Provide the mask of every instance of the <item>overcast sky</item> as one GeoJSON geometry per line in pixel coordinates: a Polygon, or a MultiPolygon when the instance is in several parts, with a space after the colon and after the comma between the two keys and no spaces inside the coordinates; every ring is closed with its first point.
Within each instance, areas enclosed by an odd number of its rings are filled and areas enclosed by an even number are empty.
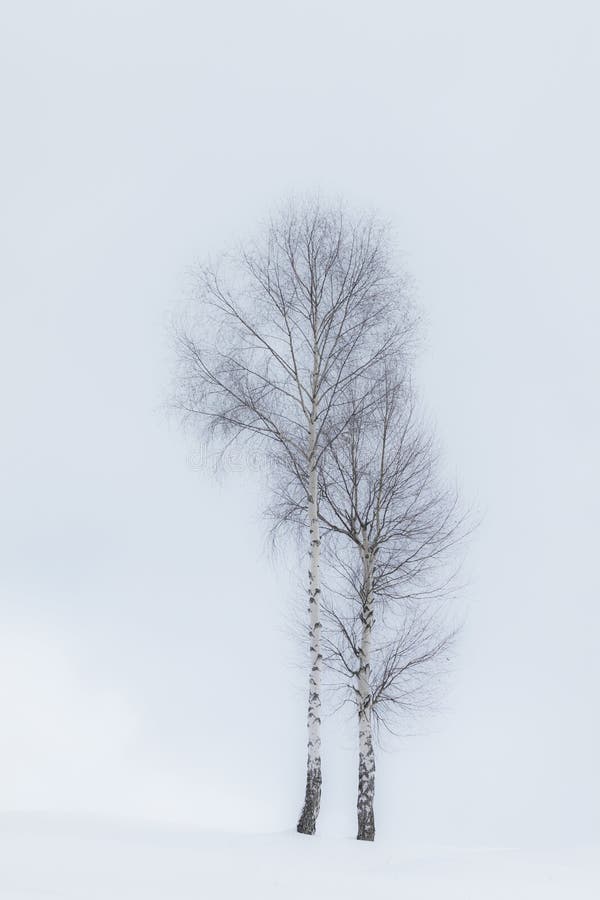
{"type": "MultiPolygon", "coordinates": [[[[166,327],[196,261],[252,231],[272,206],[294,192],[319,191],[380,212],[393,223],[406,266],[415,277],[427,325],[418,376],[449,467],[484,520],[468,557],[470,611],[445,712],[380,758],[377,800],[380,827],[405,839],[509,843],[543,840],[588,841],[600,834],[598,597],[599,423],[599,11],[594,0],[361,2],[53,1],[2,5],[0,28],[2,75],[0,331],[0,806],[4,809],[84,810],[133,817],[166,818],[231,829],[293,827],[304,788],[304,677],[285,623],[296,591],[283,560],[276,566],[267,553],[253,479],[236,472],[220,480],[189,465],[191,446],[161,411],[168,389],[170,358],[166,327]],[[269,677],[268,711],[259,730],[252,716],[252,693],[269,677]]],[[[325,732],[323,828],[353,830],[356,756],[351,734],[338,722],[325,732]]]]}

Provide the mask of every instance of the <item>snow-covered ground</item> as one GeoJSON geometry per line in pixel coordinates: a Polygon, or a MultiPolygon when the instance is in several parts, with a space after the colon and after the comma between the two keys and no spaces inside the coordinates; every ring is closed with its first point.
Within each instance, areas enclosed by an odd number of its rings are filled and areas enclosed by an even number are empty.
{"type": "Polygon", "coordinates": [[[209,832],[181,828],[111,823],[89,819],[14,814],[0,816],[0,897],[4,900],[51,898],[62,900],[214,900],[221,898],[302,898],[306,900],[341,898],[401,898],[405,900],[543,900],[596,900],[600,895],[600,854],[595,847],[543,852],[512,849],[480,849],[402,846],[384,837],[374,845],[360,844],[352,840],[327,837],[307,838],[292,833],[256,835],[209,832]]]}

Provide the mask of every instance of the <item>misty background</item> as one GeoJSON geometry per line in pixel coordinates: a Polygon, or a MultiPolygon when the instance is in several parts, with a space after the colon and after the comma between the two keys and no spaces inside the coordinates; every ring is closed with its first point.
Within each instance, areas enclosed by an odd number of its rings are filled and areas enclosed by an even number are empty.
{"type": "MultiPolygon", "coordinates": [[[[318,190],[391,219],[403,263],[415,279],[426,323],[418,378],[451,474],[483,520],[468,553],[468,617],[443,712],[380,755],[376,804],[380,831],[408,840],[482,843],[591,842],[600,835],[598,531],[600,434],[598,393],[600,145],[598,110],[600,12],[594,2],[264,2],[4,2],[0,22],[2,74],[0,341],[0,810],[50,810],[171,821],[232,830],[293,828],[304,787],[305,681],[286,619],[297,595],[287,560],[269,557],[257,480],[241,470],[221,474],[193,465],[194,448],[164,412],[172,362],[167,330],[171,315],[188,291],[193,263],[243,237],[289,193],[318,190]],[[257,729],[249,698],[267,683],[263,719],[257,729]],[[215,643],[206,637],[207,599],[216,600],[215,643]]],[[[352,733],[340,719],[325,726],[322,830],[352,830],[355,810],[356,752],[352,733]]]]}

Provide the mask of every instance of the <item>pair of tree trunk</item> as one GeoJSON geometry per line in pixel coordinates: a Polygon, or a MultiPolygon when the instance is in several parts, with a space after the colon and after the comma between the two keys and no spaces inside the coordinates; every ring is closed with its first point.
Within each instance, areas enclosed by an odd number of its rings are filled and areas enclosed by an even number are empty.
{"type": "MultiPolygon", "coordinates": [[[[310,539],[309,592],[308,600],[310,659],[308,717],[308,751],[305,799],[297,827],[299,833],[314,835],[320,809],[322,782],[321,749],[321,671],[322,665],[321,642],[321,589],[320,570],[321,546],[318,504],[318,472],[316,464],[310,469],[308,506],[310,539]]],[[[359,762],[358,775],[357,818],[358,822],[357,839],[367,841],[375,840],[374,794],[375,790],[375,758],[373,736],[371,685],[370,681],[372,636],[374,623],[373,558],[365,535],[361,552],[363,587],[361,593],[364,599],[361,618],[362,626],[359,655],[359,670],[357,675],[358,743],[359,762]]],[[[309,433],[309,453],[314,456],[314,429],[312,421],[309,433]]]]}

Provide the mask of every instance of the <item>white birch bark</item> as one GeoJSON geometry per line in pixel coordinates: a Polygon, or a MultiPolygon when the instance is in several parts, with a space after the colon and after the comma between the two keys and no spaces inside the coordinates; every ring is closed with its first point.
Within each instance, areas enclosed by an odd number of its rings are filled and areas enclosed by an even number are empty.
{"type": "Polygon", "coordinates": [[[316,403],[313,404],[309,426],[308,445],[309,479],[308,490],[308,512],[310,543],[309,581],[308,600],[310,659],[308,711],[307,715],[308,745],[306,788],[304,805],[297,827],[298,832],[314,835],[320,806],[322,776],[321,771],[321,667],[322,669],[320,607],[321,603],[320,572],[320,527],[318,515],[318,477],[316,435],[316,403]]]}
{"type": "Polygon", "coordinates": [[[357,809],[358,828],[357,839],[373,841],[375,836],[374,805],[375,773],[375,761],[372,730],[371,660],[372,637],[374,620],[373,571],[373,556],[365,535],[361,553],[363,565],[364,588],[361,641],[359,651],[358,697],[359,739],[359,763],[357,809]]]}

